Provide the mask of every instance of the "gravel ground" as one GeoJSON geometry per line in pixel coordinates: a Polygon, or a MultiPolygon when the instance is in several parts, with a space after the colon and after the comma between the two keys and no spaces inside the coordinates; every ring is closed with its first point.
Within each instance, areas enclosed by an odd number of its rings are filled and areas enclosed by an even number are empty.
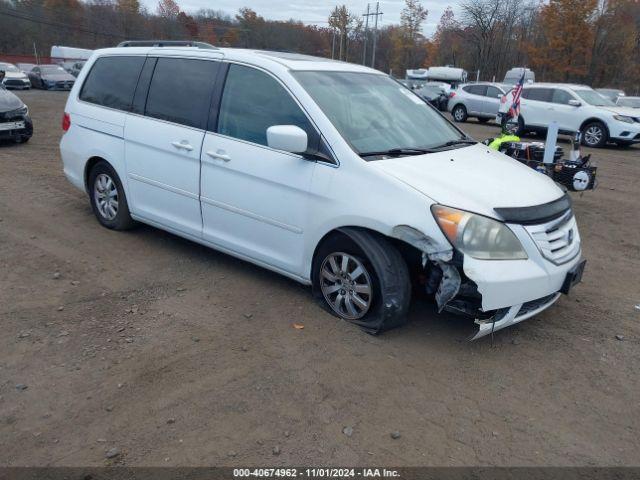
{"type": "MultiPolygon", "coordinates": [[[[640,148],[609,148],[592,152],[599,165],[600,188],[573,197],[588,262],[583,283],[544,314],[488,338],[472,343],[465,341],[473,325],[450,315],[436,316],[430,304],[413,304],[410,325],[375,338],[323,312],[312,300],[309,289],[270,272],[144,225],[124,234],[101,228],[92,216],[87,198],[64,179],[58,149],[65,92],[19,92],[31,109],[36,131],[28,145],[0,145],[0,386],[0,466],[157,465],[493,465],[638,465],[640,457],[639,358],[640,320],[640,148]]],[[[479,140],[497,133],[497,127],[470,122],[462,127],[479,140]]]]}

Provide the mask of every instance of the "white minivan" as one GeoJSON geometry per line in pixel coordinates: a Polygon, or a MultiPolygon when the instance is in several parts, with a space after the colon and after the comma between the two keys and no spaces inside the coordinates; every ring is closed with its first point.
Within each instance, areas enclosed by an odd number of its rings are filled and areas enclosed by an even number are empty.
{"type": "Polygon", "coordinates": [[[108,229],[124,230],[141,221],[272,270],[312,287],[313,295],[330,312],[375,333],[404,324],[412,295],[432,297],[439,309],[472,317],[478,326],[477,338],[532,316],[550,306],[580,280],[584,266],[580,239],[569,196],[547,177],[471,139],[415,94],[383,73],[362,66],[295,54],[248,50],[166,46],[142,47],[131,41],[130,46],[96,51],[80,74],[70,94],[63,118],[63,135],[60,146],[66,177],[88,195],[97,220],[108,229]]]}

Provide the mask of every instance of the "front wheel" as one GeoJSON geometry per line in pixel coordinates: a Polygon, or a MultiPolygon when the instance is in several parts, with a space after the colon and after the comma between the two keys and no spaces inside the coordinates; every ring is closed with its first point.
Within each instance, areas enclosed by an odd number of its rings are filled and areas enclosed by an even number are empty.
{"type": "Polygon", "coordinates": [[[454,121],[459,122],[464,122],[466,121],[468,117],[466,107],[463,105],[459,104],[454,107],[452,111],[452,114],[454,121]]]}
{"type": "Polygon", "coordinates": [[[369,333],[376,334],[406,323],[411,293],[410,279],[406,263],[396,248],[381,235],[358,228],[344,228],[324,241],[316,253],[313,264],[312,273],[314,295],[324,308],[334,315],[358,325],[369,333]]]}
{"type": "Polygon", "coordinates": [[[119,177],[113,168],[106,161],[99,161],[92,169],[89,175],[89,192],[92,208],[96,217],[101,224],[107,228],[117,230],[126,230],[132,228],[135,224],[134,220],[131,218],[125,193],[119,177]]]}
{"type": "Polygon", "coordinates": [[[597,148],[602,147],[606,144],[608,137],[607,133],[606,128],[603,123],[597,121],[589,123],[583,127],[581,131],[582,135],[582,141],[583,145],[590,147],[597,148]]]}

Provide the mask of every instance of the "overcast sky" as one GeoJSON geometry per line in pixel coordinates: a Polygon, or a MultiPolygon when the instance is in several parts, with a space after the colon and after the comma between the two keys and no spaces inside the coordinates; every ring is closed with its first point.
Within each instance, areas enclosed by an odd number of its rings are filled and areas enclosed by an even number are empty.
{"type": "MultiPolygon", "coordinates": [[[[318,0],[219,0],[215,1],[205,0],[176,0],[181,9],[189,13],[194,12],[202,8],[209,8],[215,10],[220,10],[231,15],[235,15],[239,8],[248,6],[267,19],[280,20],[296,19],[308,24],[326,25],[328,16],[335,5],[344,4],[354,13],[363,14],[366,10],[367,0],[342,0],[336,1],[318,0]]],[[[457,0],[423,0],[422,3],[429,13],[423,28],[424,34],[428,36],[432,35],[445,8],[450,5],[456,10],[457,0]]],[[[400,13],[404,5],[404,0],[385,0],[380,2],[380,10],[384,13],[379,19],[379,25],[387,25],[400,22],[400,13]]],[[[157,0],[142,0],[149,10],[155,11],[157,7],[157,0]]],[[[370,5],[375,10],[375,0],[370,5]]]]}

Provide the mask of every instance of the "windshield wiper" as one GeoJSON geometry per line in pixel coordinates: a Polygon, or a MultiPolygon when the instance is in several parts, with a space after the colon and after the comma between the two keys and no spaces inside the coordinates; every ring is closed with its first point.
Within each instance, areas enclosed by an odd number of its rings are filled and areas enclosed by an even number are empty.
{"type": "Polygon", "coordinates": [[[436,151],[432,149],[416,148],[392,148],[392,149],[381,151],[364,152],[359,154],[361,157],[378,156],[393,156],[412,155],[416,155],[429,153],[433,153],[436,151]]]}
{"type": "Polygon", "coordinates": [[[466,139],[461,139],[449,141],[437,146],[431,148],[434,150],[440,150],[445,149],[449,147],[460,145],[469,145],[478,143],[477,141],[469,138],[464,138],[466,139]]]}

